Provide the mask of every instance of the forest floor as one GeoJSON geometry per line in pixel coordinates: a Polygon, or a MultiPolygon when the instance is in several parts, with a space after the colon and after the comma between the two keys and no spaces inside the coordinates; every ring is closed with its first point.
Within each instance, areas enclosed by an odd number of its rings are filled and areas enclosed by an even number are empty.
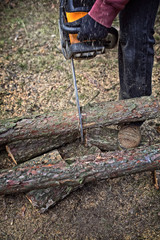
{"type": "MultiPolygon", "coordinates": [[[[0,196],[0,240],[26,240],[30,239],[37,240],[63,239],[74,240],[160,240],[160,191],[157,191],[154,184],[152,171],[147,173],[136,174],[115,179],[92,183],[87,185],[73,193],[55,206],[43,214],[39,213],[30,203],[24,194],[4,196],[0,196]]],[[[18,116],[30,115],[34,113],[44,113],[67,108],[76,108],[70,62],[65,60],[61,52],[60,47],[58,24],[58,1],[54,0],[26,0],[2,0],[0,4],[0,110],[1,118],[10,118],[18,116]]],[[[111,101],[117,100],[119,91],[117,47],[104,54],[88,61],[75,61],[75,66],[78,83],[78,87],[80,102],[82,106],[92,102],[111,101]]],[[[160,11],[158,12],[155,28],[155,59],[153,71],[153,95],[160,99],[160,11]]],[[[0,168],[7,168],[13,166],[5,151],[0,152],[0,168]]],[[[114,24],[118,27],[118,19],[116,19],[114,24]]]]}

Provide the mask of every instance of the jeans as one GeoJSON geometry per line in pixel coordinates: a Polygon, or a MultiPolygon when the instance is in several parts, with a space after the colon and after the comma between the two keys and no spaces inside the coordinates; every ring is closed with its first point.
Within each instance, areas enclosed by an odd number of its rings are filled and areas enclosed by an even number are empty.
{"type": "Polygon", "coordinates": [[[154,26],[156,15],[160,1],[160,0],[130,0],[125,9],[121,11],[119,16],[120,22],[120,34],[118,54],[119,62],[120,93],[120,99],[127,99],[136,97],[147,96],[151,95],[152,91],[152,82],[151,84],[153,62],[154,58],[154,50],[153,48],[155,41],[153,36],[154,32],[154,26]]]}

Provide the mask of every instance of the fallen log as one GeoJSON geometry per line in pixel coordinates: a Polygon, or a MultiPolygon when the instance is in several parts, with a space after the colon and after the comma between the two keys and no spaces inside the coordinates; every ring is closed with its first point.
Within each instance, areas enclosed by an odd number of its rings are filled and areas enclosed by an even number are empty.
{"type": "MultiPolygon", "coordinates": [[[[58,202],[68,196],[69,194],[77,189],[77,187],[70,187],[63,185],[65,186],[57,186],[40,189],[33,190],[27,193],[26,196],[32,205],[33,206],[37,208],[41,213],[43,213],[49,209],[52,205],[52,207],[58,202]]],[[[65,167],[65,162],[57,150],[55,150],[35,158],[20,165],[18,166],[25,167],[32,167],[32,166],[48,164],[52,164],[56,165],[56,164],[61,162],[62,166],[64,165],[65,167]]],[[[82,144],[81,146],[77,144],[76,145],[77,149],[80,150],[77,154],[81,155],[88,150],[87,152],[97,152],[101,151],[95,147],[88,148],[86,149],[82,144]]],[[[17,163],[14,158],[12,155],[14,162],[17,166],[17,163]]]]}
{"type": "MultiPolygon", "coordinates": [[[[43,154],[50,151],[51,150],[55,149],[55,145],[51,138],[46,139],[42,138],[44,139],[33,140],[35,139],[21,141],[10,143],[7,145],[6,146],[6,150],[8,154],[16,165],[24,162],[34,158],[35,157],[43,154]]],[[[89,148],[85,148],[85,146],[81,144],[80,143],[78,139],[77,140],[77,145],[76,147],[78,151],[81,151],[85,152],[84,148],[88,154],[88,149],[90,149],[91,146],[89,146],[89,148]]],[[[75,141],[74,142],[70,144],[72,149],[72,145],[74,145],[75,141]]],[[[66,150],[66,146],[65,144],[65,148],[66,150]]],[[[74,150],[73,153],[74,155],[74,150]]]]}
{"type": "Polygon", "coordinates": [[[10,144],[6,145],[6,150],[8,153],[8,154],[12,159],[12,160],[18,164],[22,163],[33,158],[43,154],[57,148],[65,143],[70,142],[70,141],[73,142],[78,136],[78,134],[73,134],[73,136],[72,137],[70,133],[67,139],[67,136],[63,138],[60,138],[59,141],[55,141],[55,138],[51,136],[51,137],[46,138],[30,139],[21,140],[9,143],[10,144]],[[68,141],[66,140],[69,139],[68,141]]]}
{"type": "MultiPolygon", "coordinates": [[[[33,190],[27,193],[26,196],[33,206],[37,208],[41,213],[43,213],[48,210],[49,207],[53,206],[58,202],[63,199],[71,193],[71,192],[76,190],[78,188],[76,187],[70,187],[63,185],[65,186],[57,186],[40,189],[33,190]]],[[[65,162],[62,158],[57,150],[55,150],[53,151],[48,153],[34,159],[30,161],[24,162],[26,163],[21,164],[21,166],[30,167],[38,165],[51,164],[55,165],[61,162],[62,166],[66,167],[65,166],[65,162]]]]}
{"type": "Polygon", "coordinates": [[[113,151],[118,150],[118,141],[117,143],[118,135],[118,130],[116,129],[108,128],[104,127],[106,128],[102,128],[90,129],[86,131],[86,145],[89,146],[95,146],[99,148],[100,150],[105,151],[113,151]]]}
{"type": "MultiPolygon", "coordinates": [[[[32,139],[34,140],[40,138],[52,138],[53,148],[56,148],[68,142],[70,142],[79,137],[80,137],[79,130],[79,120],[78,115],[76,109],[72,109],[51,113],[53,114],[33,116],[29,117],[5,120],[0,120],[0,146],[6,144],[20,140],[32,139]]],[[[152,97],[142,97],[140,98],[123,100],[112,102],[105,102],[86,106],[82,108],[83,126],[84,130],[92,128],[125,122],[132,122],[155,118],[160,115],[160,106],[159,101],[152,97]]]]}
{"type": "MultiPolygon", "coordinates": [[[[114,128],[105,128],[90,129],[86,131],[86,146],[94,146],[98,147],[101,151],[113,151],[118,150],[118,130],[114,128]]],[[[141,133],[142,137],[141,141],[140,146],[145,146],[154,145],[158,143],[160,143],[160,133],[158,130],[157,126],[153,126],[151,127],[145,122],[141,127],[141,133]]]]}
{"type": "Polygon", "coordinates": [[[110,178],[119,177],[121,176],[144,171],[152,171],[156,169],[160,169],[160,144],[148,147],[142,147],[126,151],[118,151],[112,152],[102,153],[74,158],[75,162],[70,165],[66,164],[66,165],[59,163],[55,165],[51,164],[45,165],[40,165],[28,167],[20,167],[16,166],[15,168],[8,170],[2,170],[0,173],[0,194],[8,194],[22,192],[27,192],[31,190],[57,186],[80,187],[84,184],[92,181],[105,179],[110,178]]]}
{"type": "MultiPolygon", "coordinates": [[[[24,162],[44,153],[45,153],[59,147],[59,143],[56,144],[52,138],[53,137],[47,137],[49,138],[29,139],[22,141],[18,141],[10,143],[6,146],[6,150],[13,161],[19,164],[20,163],[24,162]]],[[[101,150],[105,150],[110,151],[118,149],[117,141],[117,137],[118,131],[114,129],[105,128],[101,129],[91,129],[86,131],[85,139],[86,143],[89,147],[93,145],[101,149],[101,150]]],[[[73,138],[71,142],[74,142],[74,138],[73,138]]]]}
{"type": "MultiPolygon", "coordinates": [[[[13,160],[15,162],[19,164],[51,150],[55,148],[55,144],[51,137],[47,138],[35,139],[13,142],[14,143],[9,143],[6,147],[6,149],[9,155],[13,160]]],[[[118,143],[117,138],[118,134],[118,130],[114,128],[105,127],[101,128],[89,129],[86,130],[85,139],[85,143],[87,155],[88,155],[88,151],[87,147],[89,147],[93,146],[97,147],[102,151],[113,151],[118,150],[118,143]]],[[[146,124],[146,121],[142,126],[142,137],[141,146],[145,145],[146,146],[153,145],[159,143],[160,143],[160,134],[155,126],[150,129],[150,126],[146,124]]],[[[68,144],[68,149],[73,147],[73,149],[68,152],[73,152],[73,156],[75,151],[74,149],[75,142],[73,137],[73,142],[68,144]]],[[[81,151],[82,146],[81,144],[81,148],[79,147],[80,143],[77,144],[78,151],[81,151]]],[[[67,151],[66,145],[64,147],[60,147],[67,151]]],[[[76,156],[77,152],[75,155],[76,156]]]]}

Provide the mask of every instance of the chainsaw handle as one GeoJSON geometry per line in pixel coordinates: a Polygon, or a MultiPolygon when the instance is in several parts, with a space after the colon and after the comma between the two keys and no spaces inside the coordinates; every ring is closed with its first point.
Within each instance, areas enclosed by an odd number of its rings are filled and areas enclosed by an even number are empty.
{"type": "MultiPolygon", "coordinates": [[[[62,9],[62,14],[60,14],[60,23],[61,29],[65,32],[69,33],[70,34],[78,34],[76,33],[80,32],[80,27],[75,27],[69,26],[69,23],[65,24],[64,21],[64,14],[62,9]]],[[[112,27],[108,29],[108,33],[111,33],[109,34],[114,35],[114,37],[118,39],[118,31],[113,27],[112,27]]]]}
{"type": "Polygon", "coordinates": [[[60,26],[62,30],[66,32],[71,34],[75,34],[79,32],[80,31],[80,27],[73,27],[67,26],[64,22],[65,17],[64,16],[64,0],[61,0],[60,5],[60,26]]]}
{"type": "Polygon", "coordinates": [[[72,34],[76,34],[80,31],[80,27],[70,27],[63,23],[65,22],[60,18],[60,25],[62,30],[68,33],[72,34]]]}
{"type": "MultiPolygon", "coordinates": [[[[73,26],[69,26],[69,24],[66,19],[67,25],[64,21],[64,20],[66,17],[64,11],[64,1],[66,0],[61,0],[60,3],[60,26],[62,30],[62,31],[66,32],[70,34],[78,34],[76,33],[80,32],[80,27],[73,26]]],[[[118,31],[113,27],[109,28],[108,29],[108,33],[111,34],[112,38],[112,40],[109,48],[113,48],[116,44],[118,40],[118,31]]]]}

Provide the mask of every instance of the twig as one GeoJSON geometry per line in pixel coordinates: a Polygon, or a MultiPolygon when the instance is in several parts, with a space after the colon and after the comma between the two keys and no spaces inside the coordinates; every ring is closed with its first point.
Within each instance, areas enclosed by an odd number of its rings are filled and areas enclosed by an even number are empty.
{"type": "Polygon", "coordinates": [[[28,43],[29,48],[31,48],[31,46],[29,40],[29,35],[24,22],[25,21],[21,20],[19,21],[21,22],[27,37],[28,43]]]}

